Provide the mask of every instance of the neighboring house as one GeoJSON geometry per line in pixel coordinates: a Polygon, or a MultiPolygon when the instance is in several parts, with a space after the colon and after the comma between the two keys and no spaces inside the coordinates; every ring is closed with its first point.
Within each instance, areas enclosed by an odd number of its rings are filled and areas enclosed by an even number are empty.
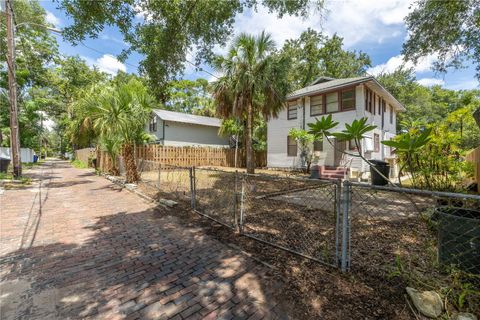
{"type": "Polygon", "coordinates": [[[220,136],[218,133],[222,122],[221,119],[194,115],[158,109],[154,109],[150,121],[146,127],[146,131],[156,137],[155,142],[167,146],[202,146],[225,147],[229,147],[229,138],[220,136]]]}
{"type": "MultiPolygon", "coordinates": [[[[287,108],[280,112],[278,118],[269,120],[267,127],[268,150],[267,161],[269,167],[300,167],[302,163],[299,149],[295,140],[289,137],[289,129],[296,128],[309,129],[308,124],[325,115],[331,114],[334,121],[340,122],[333,132],[342,131],[345,127],[345,123],[350,123],[357,118],[368,117],[368,123],[378,126],[361,141],[361,149],[366,159],[377,159],[389,162],[392,168],[391,175],[396,176],[395,156],[391,151],[390,147],[384,146],[380,141],[392,139],[396,134],[396,125],[397,113],[405,110],[404,106],[400,103],[372,76],[354,78],[336,79],[325,77],[320,77],[309,86],[298,90],[289,95],[287,108]]],[[[320,166],[320,173],[325,177],[340,178],[347,172],[352,176],[359,176],[369,172],[369,166],[359,158],[347,155],[335,150],[326,139],[316,142],[311,146],[314,154],[314,162],[320,166]]],[[[338,150],[345,150],[351,153],[358,153],[353,142],[339,142],[332,137],[333,142],[338,150]]]]}

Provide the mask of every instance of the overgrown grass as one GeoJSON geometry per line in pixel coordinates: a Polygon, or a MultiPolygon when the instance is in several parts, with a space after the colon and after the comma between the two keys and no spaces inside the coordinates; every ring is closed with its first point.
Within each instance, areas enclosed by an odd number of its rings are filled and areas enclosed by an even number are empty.
{"type": "Polygon", "coordinates": [[[88,168],[88,165],[85,163],[77,159],[72,161],[71,162],[72,166],[74,166],[76,168],[83,169],[88,168]]]}

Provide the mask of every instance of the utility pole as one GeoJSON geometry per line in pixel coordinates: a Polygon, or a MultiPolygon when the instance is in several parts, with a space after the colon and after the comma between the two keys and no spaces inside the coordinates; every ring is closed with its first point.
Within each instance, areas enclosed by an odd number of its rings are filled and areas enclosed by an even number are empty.
{"type": "Polygon", "coordinates": [[[15,73],[15,45],[14,32],[13,9],[13,0],[3,0],[3,8],[5,8],[7,36],[7,57],[8,79],[10,110],[10,133],[11,137],[10,141],[11,149],[11,158],[13,166],[13,174],[15,178],[20,177],[22,173],[20,149],[19,132],[18,118],[17,99],[16,74],[15,73]]]}

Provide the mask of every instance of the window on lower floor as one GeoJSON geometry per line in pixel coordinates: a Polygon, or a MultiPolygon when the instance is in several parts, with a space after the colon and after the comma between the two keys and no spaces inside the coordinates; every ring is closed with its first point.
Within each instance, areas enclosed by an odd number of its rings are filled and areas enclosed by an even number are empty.
{"type": "Polygon", "coordinates": [[[157,130],[157,117],[155,116],[153,117],[152,117],[150,121],[149,128],[150,132],[156,132],[157,130]]]}
{"type": "Polygon", "coordinates": [[[358,149],[354,139],[350,140],[349,140],[348,144],[349,150],[354,151],[358,151],[358,149]]]}
{"type": "Polygon", "coordinates": [[[297,142],[293,137],[289,136],[287,138],[287,156],[297,156],[297,142]]]}
{"type": "Polygon", "coordinates": [[[374,134],[374,152],[379,152],[380,150],[380,145],[379,134],[374,134]]]}
{"type": "Polygon", "coordinates": [[[319,140],[321,141],[314,141],[313,146],[313,151],[323,151],[323,140],[319,140]]]}

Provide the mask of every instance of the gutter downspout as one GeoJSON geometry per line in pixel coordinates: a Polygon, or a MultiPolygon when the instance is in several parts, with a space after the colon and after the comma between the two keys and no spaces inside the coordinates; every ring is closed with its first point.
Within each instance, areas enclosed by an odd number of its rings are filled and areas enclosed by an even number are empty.
{"type": "Polygon", "coordinates": [[[302,117],[302,129],[305,130],[306,121],[305,120],[305,114],[306,116],[305,107],[305,102],[306,98],[304,96],[302,99],[302,110],[303,108],[302,117]]]}

